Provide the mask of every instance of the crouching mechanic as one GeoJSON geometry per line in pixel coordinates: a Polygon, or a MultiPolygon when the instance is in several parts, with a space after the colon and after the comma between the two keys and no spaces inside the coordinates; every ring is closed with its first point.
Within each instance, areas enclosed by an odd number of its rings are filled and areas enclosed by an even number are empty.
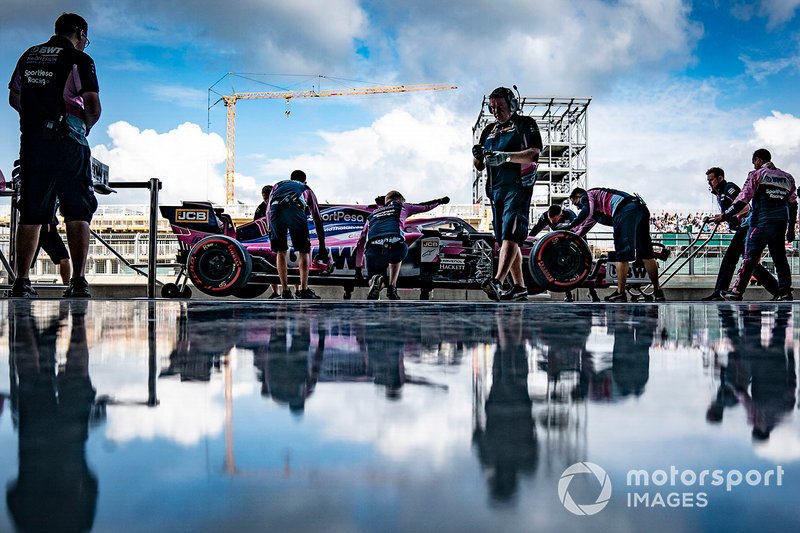
{"type": "Polygon", "coordinates": [[[609,302],[627,302],[626,286],[629,262],[638,259],[643,262],[654,289],[653,298],[657,301],[665,301],[664,293],[660,288],[658,280],[658,267],[656,262],[649,229],[650,215],[646,205],[640,197],[618,190],[606,188],[594,188],[587,191],[581,188],[575,188],[570,195],[570,202],[580,208],[580,212],[569,228],[580,236],[585,236],[592,227],[597,223],[613,227],[613,234],[618,282],[616,291],[604,299],[609,302]]]}
{"type": "Polygon", "coordinates": [[[397,282],[402,264],[408,252],[408,247],[405,241],[404,228],[405,220],[412,215],[432,210],[439,205],[449,203],[449,196],[418,204],[406,203],[402,194],[397,191],[391,191],[386,194],[382,204],[368,216],[359,238],[356,249],[356,274],[359,278],[365,259],[370,283],[370,288],[367,296],[367,300],[377,300],[383,287],[386,287],[388,300],[400,300],[397,290],[397,282]]]}
{"type": "Polygon", "coordinates": [[[479,171],[487,170],[485,193],[492,203],[493,215],[493,225],[496,241],[501,243],[496,277],[485,280],[481,286],[491,300],[527,300],[528,291],[522,274],[522,255],[520,249],[528,234],[529,212],[538,158],[543,145],[536,121],[531,117],[518,114],[520,103],[510,88],[498,87],[489,96],[489,110],[497,120],[485,127],[472,150],[474,168],[479,171]],[[509,291],[503,291],[503,282],[509,273],[515,286],[509,291]]]}
{"type": "MultiPolygon", "coordinates": [[[[551,205],[548,210],[541,215],[529,233],[529,237],[535,237],[546,227],[552,231],[563,230],[568,230],[572,222],[577,216],[572,210],[564,209],[559,205],[551,205]]],[[[589,297],[594,301],[600,301],[598,296],[594,288],[589,288],[589,297]]],[[[566,291],[564,301],[573,303],[574,299],[571,291],[566,291]]]]}
{"type": "Polygon", "coordinates": [[[786,255],[784,242],[794,242],[798,208],[795,182],[792,175],[775,167],[771,160],[771,153],[764,148],[754,151],[752,158],[754,170],[749,173],[740,193],[733,204],[723,213],[714,217],[714,221],[731,221],[752,201],[750,227],[745,243],[744,259],[736,279],[730,291],[723,291],[722,296],[728,300],[740,301],[765,248],[769,248],[776,270],[778,282],[778,290],[774,300],[793,300],[791,271],[786,255]]]}
{"type": "Polygon", "coordinates": [[[291,172],[290,179],[275,184],[269,198],[266,215],[270,226],[270,247],[277,255],[277,268],[281,284],[281,299],[295,299],[288,286],[288,273],[287,254],[288,250],[287,231],[291,238],[292,244],[299,257],[299,265],[300,287],[296,294],[297,299],[320,299],[308,286],[311,245],[307,219],[307,213],[311,214],[316,230],[319,245],[318,260],[327,262],[328,254],[325,245],[325,237],[323,224],[316,196],[306,183],[306,174],[301,169],[291,172]]]}

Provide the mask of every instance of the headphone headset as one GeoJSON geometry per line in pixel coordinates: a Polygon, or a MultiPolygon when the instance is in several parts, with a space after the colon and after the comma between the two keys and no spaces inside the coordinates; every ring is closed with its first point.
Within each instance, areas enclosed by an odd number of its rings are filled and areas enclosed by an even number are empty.
{"type": "MultiPolygon", "coordinates": [[[[516,96],[511,89],[504,87],[498,87],[490,94],[489,98],[503,98],[507,101],[510,112],[512,114],[516,113],[520,108],[518,92],[516,96]]],[[[517,89],[515,84],[513,89],[517,89]]]]}

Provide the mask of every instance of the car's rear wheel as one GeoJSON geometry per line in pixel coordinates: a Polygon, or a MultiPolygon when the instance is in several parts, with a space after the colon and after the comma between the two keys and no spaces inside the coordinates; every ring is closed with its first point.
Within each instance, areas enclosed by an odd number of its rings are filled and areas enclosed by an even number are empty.
{"type": "Polygon", "coordinates": [[[540,286],[549,291],[564,292],[578,287],[590,273],[592,262],[591,252],[583,239],[575,233],[561,230],[549,233],[540,238],[533,246],[529,260],[529,266],[532,277],[540,286]]]}
{"type": "Polygon", "coordinates": [[[190,252],[187,261],[187,275],[194,285],[203,293],[215,296],[229,296],[246,285],[252,271],[252,263],[250,255],[241,243],[229,237],[221,235],[214,235],[205,238],[196,243],[190,252]]]}

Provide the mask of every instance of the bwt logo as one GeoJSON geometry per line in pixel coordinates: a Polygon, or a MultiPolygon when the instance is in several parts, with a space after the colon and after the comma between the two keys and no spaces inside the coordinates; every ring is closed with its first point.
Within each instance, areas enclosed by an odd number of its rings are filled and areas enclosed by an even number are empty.
{"type": "Polygon", "coordinates": [[[176,221],[180,222],[195,223],[205,223],[209,222],[209,213],[205,210],[198,210],[176,209],[176,221]]]}
{"type": "Polygon", "coordinates": [[[598,513],[604,509],[610,499],[612,490],[611,481],[605,470],[598,465],[588,462],[580,462],[572,465],[565,470],[562,474],[558,484],[558,491],[559,499],[563,506],[570,512],[576,515],[583,516],[590,516],[598,513]],[[575,502],[569,492],[569,487],[572,480],[576,475],[585,475],[590,474],[596,478],[600,485],[600,491],[594,503],[586,504],[579,504],[575,502]]]}

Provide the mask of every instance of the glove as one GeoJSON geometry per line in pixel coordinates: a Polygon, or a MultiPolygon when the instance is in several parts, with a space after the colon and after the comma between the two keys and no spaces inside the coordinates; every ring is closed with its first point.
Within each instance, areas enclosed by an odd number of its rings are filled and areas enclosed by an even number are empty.
{"type": "Polygon", "coordinates": [[[485,152],[484,147],[480,144],[475,144],[472,148],[472,153],[474,158],[477,160],[482,162],[484,158],[485,154],[485,152]]]}
{"type": "Polygon", "coordinates": [[[325,247],[321,247],[318,252],[315,258],[315,260],[325,263],[327,263],[329,259],[329,255],[327,250],[325,247]]]}
{"type": "Polygon", "coordinates": [[[786,237],[786,242],[788,243],[792,243],[795,239],[796,237],[794,228],[790,228],[787,232],[786,237]]]}
{"type": "Polygon", "coordinates": [[[487,166],[499,166],[510,161],[511,155],[507,152],[491,152],[485,156],[485,162],[487,166]]]}
{"type": "Polygon", "coordinates": [[[363,274],[362,267],[355,267],[355,279],[359,281],[363,281],[364,279],[363,274]]]}
{"type": "Polygon", "coordinates": [[[450,198],[447,196],[438,199],[439,204],[447,204],[450,202],[450,198]]]}

